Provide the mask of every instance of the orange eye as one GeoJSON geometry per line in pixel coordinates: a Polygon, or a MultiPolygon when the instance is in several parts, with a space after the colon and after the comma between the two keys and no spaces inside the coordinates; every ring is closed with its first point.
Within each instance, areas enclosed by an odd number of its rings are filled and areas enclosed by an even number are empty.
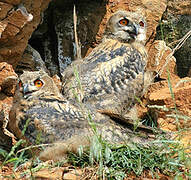
{"type": "Polygon", "coordinates": [[[22,86],[22,82],[20,80],[18,84],[21,89],[22,86]]]}
{"type": "Polygon", "coordinates": [[[129,21],[128,19],[123,19],[119,21],[120,24],[124,26],[128,25],[129,21]]]}
{"type": "Polygon", "coordinates": [[[144,22],[142,21],[140,21],[139,24],[141,27],[144,27],[144,22]]]}
{"type": "Polygon", "coordinates": [[[43,82],[42,81],[37,79],[37,80],[34,81],[34,85],[37,87],[42,87],[43,86],[43,82]]]}

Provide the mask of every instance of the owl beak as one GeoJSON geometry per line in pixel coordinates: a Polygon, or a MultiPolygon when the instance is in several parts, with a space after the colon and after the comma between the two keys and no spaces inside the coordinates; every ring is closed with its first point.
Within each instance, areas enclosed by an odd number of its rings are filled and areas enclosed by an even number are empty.
{"type": "Polygon", "coordinates": [[[31,94],[31,93],[36,91],[36,89],[34,89],[34,87],[29,84],[24,84],[23,87],[23,93],[24,95],[28,95],[31,94]]]}
{"type": "Polygon", "coordinates": [[[138,34],[138,27],[136,26],[137,25],[132,23],[127,26],[125,26],[125,31],[128,32],[128,33],[132,39],[136,39],[136,38],[138,34]]]}
{"type": "Polygon", "coordinates": [[[130,35],[134,40],[138,34],[138,30],[137,26],[133,24],[131,30],[129,32],[130,35]]]}
{"type": "Polygon", "coordinates": [[[23,94],[27,94],[29,92],[29,88],[28,84],[27,84],[23,86],[23,94]]]}

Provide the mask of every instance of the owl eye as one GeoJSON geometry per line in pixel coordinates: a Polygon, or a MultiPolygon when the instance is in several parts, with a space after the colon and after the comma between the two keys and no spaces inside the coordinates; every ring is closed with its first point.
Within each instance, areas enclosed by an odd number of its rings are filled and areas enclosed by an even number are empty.
{"type": "Polygon", "coordinates": [[[143,26],[145,25],[143,21],[140,21],[139,24],[141,27],[145,27],[143,26]]]}
{"type": "Polygon", "coordinates": [[[34,85],[39,88],[40,87],[44,86],[43,85],[43,82],[40,80],[38,79],[34,81],[34,85]]]}
{"type": "Polygon", "coordinates": [[[123,19],[119,21],[120,24],[124,26],[128,25],[129,21],[128,19],[123,19]]]}
{"type": "Polygon", "coordinates": [[[22,81],[19,81],[18,86],[19,84],[20,89],[21,88],[23,84],[22,85],[22,81]]]}

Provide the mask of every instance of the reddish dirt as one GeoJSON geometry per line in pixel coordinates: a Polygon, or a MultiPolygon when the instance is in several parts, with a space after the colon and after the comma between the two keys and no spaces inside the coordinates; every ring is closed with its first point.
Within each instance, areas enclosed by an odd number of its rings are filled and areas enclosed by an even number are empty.
{"type": "MultiPolygon", "coordinates": [[[[98,177],[96,174],[96,172],[97,168],[88,168],[80,169],[75,167],[69,166],[63,166],[65,167],[53,168],[44,168],[40,170],[32,175],[36,180],[40,180],[44,179],[49,180],[62,179],[69,180],[67,179],[74,180],[87,180],[91,179],[95,180],[99,178],[98,177]]],[[[18,171],[13,173],[13,166],[11,165],[5,165],[7,166],[3,166],[0,172],[1,175],[4,180],[9,180],[14,175],[15,178],[18,179],[23,180],[28,179],[30,178],[30,174],[29,172],[28,176],[22,176],[22,179],[20,175],[27,169],[19,170],[18,171]]],[[[145,171],[142,175],[143,176],[138,177],[134,174],[129,174],[126,176],[128,177],[123,180],[155,180],[152,175],[149,171],[145,171]]],[[[169,177],[164,175],[159,172],[157,172],[159,178],[155,179],[164,180],[170,180],[173,179],[169,177]]]]}

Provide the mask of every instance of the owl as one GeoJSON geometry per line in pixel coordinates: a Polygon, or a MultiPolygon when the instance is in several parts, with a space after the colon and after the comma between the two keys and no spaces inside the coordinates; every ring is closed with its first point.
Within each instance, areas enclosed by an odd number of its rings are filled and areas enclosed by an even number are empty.
{"type": "Polygon", "coordinates": [[[100,112],[113,116],[128,117],[132,115],[131,111],[137,101],[136,99],[141,97],[145,90],[146,86],[150,81],[150,76],[145,71],[147,60],[147,53],[144,45],[146,40],[146,29],[147,25],[145,19],[142,15],[135,12],[120,11],[113,14],[108,21],[102,41],[89,55],[82,60],[76,60],[65,72],[63,76],[63,80],[65,83],[64,88],[64,96],[71,100],[77,98],[78,101],[82,102],[88,106],[96,109],[100,112]]]}
{"type": "Polygon", "coordinates": [[[147,142],[148,136],[141,137],[136,135],[130,128],[119,122],[115,122],[106,115],[101,114],[93,109],[88,109],[85,105],[71,102],[62,96],[59,91],[52,78],[45,72],[43,70],[31,72],[26,71],[20,76],[19,81],[14,99],[13,106],[10,112],[9,130],[10,130],[15,134],[17,138],[22,138],[31,144],[48,143],[54,143],[61,144],[61,146],[54,146],[47,149],[40,155],[42,160],[52,159],[57,160],[65,155],[69,151],[76,152],[79,146],[87,146],[90,144],[90,140],[94,135],[94,133],[98,134],[108,141],[112,143],[138,142],[142,143],[147,142]]]}

